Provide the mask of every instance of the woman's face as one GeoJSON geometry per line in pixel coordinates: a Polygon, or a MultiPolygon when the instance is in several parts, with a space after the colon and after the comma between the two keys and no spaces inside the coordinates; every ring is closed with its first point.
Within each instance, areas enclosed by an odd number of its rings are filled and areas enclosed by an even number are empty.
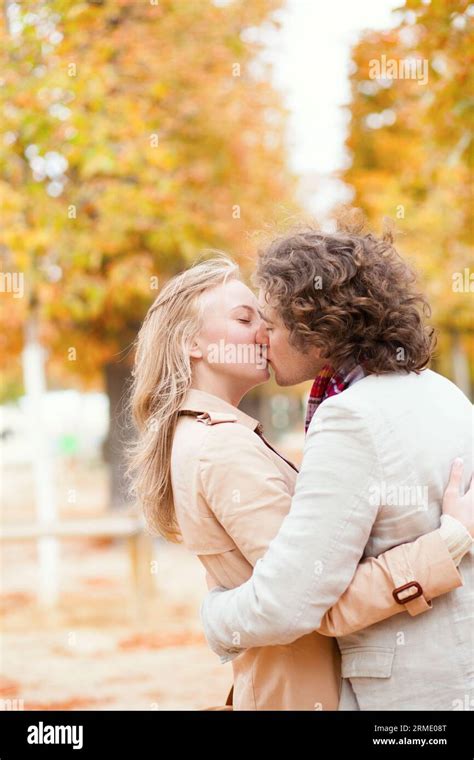
{"type": "Polygon", "coordinates": [[[259,311],[257,299],[250,289],[237,279],[230,279],[225,283],[210,289],[201,296],[201,304],[203,318],[202,327],[194,342],[190,356],[195,359],[194,369],[199,372],[201,379],[221,380],[228,388],[231,384],[243,394],[255,386],[268,380],[269,372],[266,357],[266,332],[259,311]]]}

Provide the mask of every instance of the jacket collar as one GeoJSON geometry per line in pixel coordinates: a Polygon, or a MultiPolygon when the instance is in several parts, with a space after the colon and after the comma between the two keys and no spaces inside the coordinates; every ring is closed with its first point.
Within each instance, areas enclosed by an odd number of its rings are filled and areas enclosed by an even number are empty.
{"type": "Polygon", "coordinates": [[[200,390],[190,388],[187,392],[180,408],[183,411],[194,411],[209,415],[209,424],[214,424],[214,422],[237,421],[254,431],[258,428],[261,429],[261,425],[259,421],[246,414],[236,407],[216,396],[200,390]]]}

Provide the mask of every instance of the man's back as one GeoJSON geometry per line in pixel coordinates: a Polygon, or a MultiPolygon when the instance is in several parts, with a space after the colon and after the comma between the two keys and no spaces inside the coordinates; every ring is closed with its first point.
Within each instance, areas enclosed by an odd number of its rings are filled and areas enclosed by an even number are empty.
{"type": "MultiPolygon", "coordinates": [[[[364,556],[375,556],[398,544],[411,541],[439,526],[442,499],[452,460],[460,455],[465,461],[466,488],[472,474],[472,406],[455,385],[436,373],[426,370],[419,374],[370,376],[352,386],[342,394],[325,402],[319,410],[319,424],[324,426],[330,404],[340,414],[347,413],[361,415],[372,440],[377,465],[368,476],[368,499],[379,508],[365,549],[364,556]]],[[[472,709],[473,648],[472,629],[474,606],[471,551],[462,562],[460,568],[464,581],[464,586],[434,601],[432,609],[414,618],[405,613],[338,640],[341,651],[343,677],[350,679],[351,688],[345,682],[340,709],[472,709]]]]}

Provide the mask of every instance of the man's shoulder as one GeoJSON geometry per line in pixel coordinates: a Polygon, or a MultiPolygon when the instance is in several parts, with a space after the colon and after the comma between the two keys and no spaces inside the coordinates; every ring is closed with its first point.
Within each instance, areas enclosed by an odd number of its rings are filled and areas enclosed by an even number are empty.
{"type": "Polygon", "coordinates": [[[458,409],[460,413],[468,410],[470,402],[459,388],[444,376],[427,369],[417,373],[389,373],[381,375],[369,375],[361,379],[339,394],[330,397],[321,404],[313,418],[308,433],[334,424],[349,430],[372,425],[375,419],[386,418],[392,414],[399,415],[401,408],[408,414],[412,410],[418,413],[422,409],[431,414],[439,404],[444,404],[446,408],[458,409]]]}
{"type": "Polygon", "coordinates": [[[344,391],[326,400],[321,406],[321,412],[324,408],[328,411],[331,406],[335,408],[339,407],[348,410],[372,408],[374,403],[378,401],[393,400],[399,397],[412,398],[432,393],[461,398],[466,398],[460,389],[447,378],[429,369],[425,369],[417,373],[413,372],[407,373],[389,373],[377,375],[368,375],[352,385],[344,391]]]}

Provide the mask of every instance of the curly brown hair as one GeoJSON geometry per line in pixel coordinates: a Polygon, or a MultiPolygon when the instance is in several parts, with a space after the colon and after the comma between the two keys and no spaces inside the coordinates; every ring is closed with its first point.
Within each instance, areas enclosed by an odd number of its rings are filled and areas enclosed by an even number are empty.
{"type": "Polygon", "coordinates": [[[371,233],[340,231],[330,235],[308,225],[277,238],[260,254],[255,279],[265,292],[267,301],[273,306],[290,333],[290,343],[304,352],[310,346],[320,348],[321,356],[337,368],[349,362],[361,364],[367,373],[377,374],[405,371],[419,371],[429,363],[435,344],[434,329],[424,325],[423,318],[430,315],[430,307],[423,295],[415,289],[416,275],[395,249],[391,232],[386,232],[379,238],[371,233]]]}

